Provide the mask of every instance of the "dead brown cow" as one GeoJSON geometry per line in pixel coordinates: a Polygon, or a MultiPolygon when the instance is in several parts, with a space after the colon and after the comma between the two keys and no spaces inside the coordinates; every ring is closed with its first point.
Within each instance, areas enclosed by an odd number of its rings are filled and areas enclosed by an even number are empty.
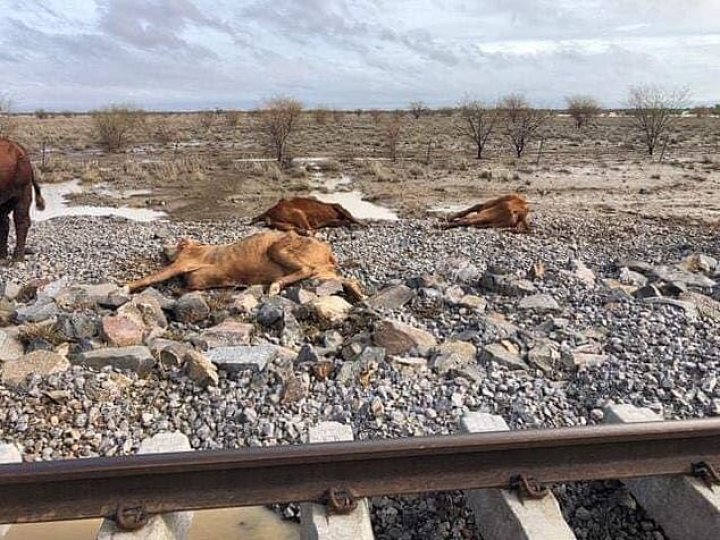
{"type": "Polygon", "coordinates": [[[45,205],[27,151],[19,144],[4,138],[0,138],[0,260],[7,258],[8,254],[9,220],[9,213],[13,213],[16,235],[16,245],[11,259],[18,261],[24,259],[27,234],[30,227],[30,210],[33,198],[33,189],[35,194],[35,203],[38,210],[43,210],[45,205]]]}
{"type": "Polygon", "coordinates": [[[530,210],[527,201],[522,197],[516,194],[510,194],[471,207],[465,210],[450,216],[447,222],[441,226],[446,229],[460,227],[495,228],[506,228],[516,232],[530,232],[528,217],[530,210]]]}
{"type": "Polygon", "coordinates": [[[337,263],[330,245],[317,239],[300,236],[293,232],[283,232],[267,231],[249,236],[233,244],[216,246],[200,244],[185,238],[179,242],[172,264],[157,273],[127,284],[131,292],[181,275],[185,277],[187,287],[193,290],[242,285],[269,285],[269,294],[277,294],[283,287],[307,278],[330,279],[340,280],[350,296],[358,300],[364,297],[359,285],[355,280],[341,278],[337,272],[337,263]]]}
{"type": "Polygon", "coordinates": [[[343,207],[336,203],[325,203],[313,198],[296,197],[291,199],[282,199],[273,206],[252,220],[251,224],[264,221],[267,226],[286,231],[295,231],[305,234],[312,230],[328,227],[339,227],[355,225],[364,226],[343,207]]]}

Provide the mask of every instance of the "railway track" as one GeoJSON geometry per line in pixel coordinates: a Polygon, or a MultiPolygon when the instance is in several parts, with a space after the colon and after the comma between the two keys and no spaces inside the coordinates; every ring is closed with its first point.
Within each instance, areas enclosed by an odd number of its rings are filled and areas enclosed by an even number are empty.
{"type": "MultiPolygon", "coordinates": [[[[649,411],[631,408],[614,413],[618,423],[591,427],[496,432],[498,417],[480,428],[471,413],[463,421],[466,433],[454,436],[316,444],[217,451],[160,453],[132,456],[0,465],[0,524],[71,520],[99,517],[114,520],[122,530],[141,529],[155,515],[214,508],[296,502],[316,503],[328,516],[355,513],[365,497],[457,490],[478,494],[503,493],[516,497],[522,506],[532,507],[533,502],[552,497],[547,484],[593,480],[615,479],[637,483],[672,480],[676,494],[680,492],[678,478],[717,497],[712,488],[718,481],[714,466],[720,465],[720,419],[658,422],[649,411]]],[[[720,522],[715,508],[715,529],[703,538],[720,538],[720,522]]],[[[519,538],[559,538],[554,536],[511,536],[519,538]]],[[[491,415],[479,415],[486,421],[491,415]]]]}

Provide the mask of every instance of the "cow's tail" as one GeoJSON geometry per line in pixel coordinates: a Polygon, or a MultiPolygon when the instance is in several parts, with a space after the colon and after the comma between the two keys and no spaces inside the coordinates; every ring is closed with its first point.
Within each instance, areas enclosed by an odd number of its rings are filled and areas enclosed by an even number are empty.
{"type": "Polygon", "coordinates": [[[35,203],[36,207],[39,211],[43,211],[46,206],[45,201],[42,195],[41,190],[36,178],[32,165],[30,165],[31,177],[34,192],[35,196],[35,203]]]}

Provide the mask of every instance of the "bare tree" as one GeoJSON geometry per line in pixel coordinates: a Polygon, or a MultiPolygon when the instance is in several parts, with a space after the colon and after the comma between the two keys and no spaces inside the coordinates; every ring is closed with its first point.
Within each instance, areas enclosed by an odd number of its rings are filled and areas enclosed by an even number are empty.
{"type": "Polygon", "coordinates": [[[390,159],[395,163],[397,156],[397,148],[403,127],[402,116],[398,114],[394,114],[385,121],[384,128],[385,139],[390,159]]]}
{"type": "Polygon", "coordinates": [[[216,111],[210,110],[205,110],[198,113],[197,121],[199,126],[207,133],[213,126],[218,115],[216,111]]]}
{"type": "Polygon", "coordinates": [[[111,152],[115,152],[123,149],[127,144],[130,136],[144,124],[144,111],[131,105],[112,105],[112,106],[91,112],[96,133],[101,145],[111,152]]]}
{"type": "Polygon", "coordinates": [[[459,105],[460,122],[456,127],[461,136],[468,138],[475,144],[477,151],[476,159],[482,159],[483,151],[496,128],[498,116],[496,108],[488,106],[477,100],[466,99],[459,105]]]}
{"type": "Polygon", "coordinates": [[[689,91],[685,89],[669,90],[654,86],[631,87],[628,102],[631,115],[650,156],[653,154],[659,142],[664,138],[675,119],[686,105],[689,97],[689,91]]]}
{"type": "Polygon", "coordinates": [[[284,96],[280,96],[268,100],[261,109],[261,124],[268,137],[269,143],[274,152],[276,158],[279,163],[283,163],[286,153],[288,141],[299,120],[303,107],[302,103],[295,98],[284,96]]]}
{"type": "Polygon", "coordinates": [[[12,115],[12,101],[10,97],[6,95],[0,94],[0,137],[10,137],[14,131],[16,126],[15,120],[12,115]]]}
{"type": "Polygon", "coordinates": [[[237,129],[241,123],[242,119],[242,115],[241,111],[237,110],[229,110],[224,113],[225,122],[229,128],[233,130],[237,129]]]}
{"type": "Polygon", "coordinates": [[[426,114],[429,110],[428,106],[424,102],[420,101],[414,101],[409,104],[409,109],[414,118],[417,119],[426,114]]]}
{"type": "Polygon", "coordinates": [[[517,157],[520,158],[530,142],[535,137],[542,126],[546,123],[548,116],[546,112],[533,108],[527,101],[524,96],[517,94],[512,94],[504,97],[500,102],[499,108],[504,118],[508,137],[512,147],[517,157]]]}
{"type": "Polygon", "coordinates": [[[596,117],[601,112],[601,106],[592,96],[574,95],[565,98],[568,112],[575,122],[578,129],[588,125],[592,118],[596,117]]]}

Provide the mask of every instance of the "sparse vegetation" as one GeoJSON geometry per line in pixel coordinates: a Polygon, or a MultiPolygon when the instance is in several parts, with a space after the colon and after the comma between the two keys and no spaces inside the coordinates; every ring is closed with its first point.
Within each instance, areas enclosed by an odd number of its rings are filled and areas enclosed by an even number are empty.
{"type": "Polygon", "coordinates": [[[409,104],[409,109],[414,118],[418,119],[423,116],[429,112],[429,108],[424,102],[420,101],[414,101],[409,104]]]}
{"type": "Polygon", "coordinates": [[[477,153],[476,155],[477,159],[482,159],[482,154],[484,149],[495,130],[498,116],[497,111],[494,107],[490,107],[477,100],[466,99],[459,107],[460,122],[457,124],[457,129],[460,134],[470,140],[476,147],[477,153]]]}
{"type": "Polygon", "coordinates": [[[113,152],[117,152],[124,149],[128,143],[130,136],[139,128],[144,124],[144,111],[129,105],[112,105],[112,106],[92,112],[92,117],[97,137],[100,144],[108,151],[113,152]]]}
{"type": "Polygon", "coordinates": [[[291,97],[281,96],[273,98],[266,102],[261,111],[261,125],[268,138],[269,144],[273,150],[276,160],[282,164],[285,162],[287,150],[288,140],[296,127],[301,114],[303,107],[301,102],[291,97]]]}
{"type": "Polygon", "coordinates": [[[548,115],[546,112],[533,108],[523,96],[518,94],[511,94],[503,98],[498,106],[504,118],[508,137],[517,158],[520,158],[528,145],[538,133],[548,119],[548,115]]]}
{"type": "Polygon", "coordinates": [[[668,90],[653,86],[631,87],[628,103],[631,115],[650,156],[652,156],[661,140],[667,141],[668,131],[686,104],[689,96],[688,89],[668,90]]]}
{"type": "Polygon", "coordinates": [[[601,106],[593,97],[580,95],[570,96],[565,98],[568,112],[575,122],[577,128],[580,129],[588,125],[601,111],[601,106]]]}
{"type": "Polygon", "coordinates": [[[10,137],[15,130],[16,124],[15,120],[12,115],[12,101],[9,96],[0,94],[0,137],[10,137]]]}
{"type": "Polygon", "coordinates": [[[385,141],[389,157],[394,163],[397,158],[397,149],[403,127],[402,116],[394,114],[385,121],[384,129],[385,141]]]}

